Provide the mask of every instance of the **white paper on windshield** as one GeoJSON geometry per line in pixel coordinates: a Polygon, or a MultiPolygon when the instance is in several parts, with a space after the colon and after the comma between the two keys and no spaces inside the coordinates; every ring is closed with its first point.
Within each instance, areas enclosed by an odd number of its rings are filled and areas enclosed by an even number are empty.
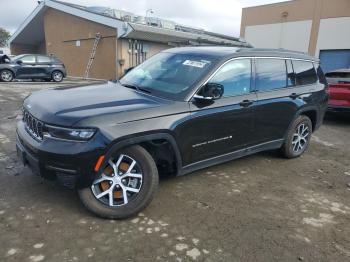
{"type": "Polygon", "coordinates": [[[183,62],[183,66],[184,65],[200,68],[205,68],[203,67],[207,64],[206,62],[196,61],[191,60],[187,60],[183,62]]]}

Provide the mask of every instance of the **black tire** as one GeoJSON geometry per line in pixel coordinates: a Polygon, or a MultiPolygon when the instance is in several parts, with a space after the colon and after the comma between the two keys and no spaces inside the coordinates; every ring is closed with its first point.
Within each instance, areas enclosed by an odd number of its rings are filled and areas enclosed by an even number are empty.
{"type": "Polygon", "coordinates": [[[299,115],[294,121],[291,127],[288,132],[284,143],[281,149],[282,155],[287,158],[292,159],[290,158],[295,158],[301,156],[307,149],[310,143],[312,132],[312,123],[309,117],[308,117],[304,115],[299,115]],[[308,135],[306,138],[299,142],[301,147],[303,148],[299,148],[296,144],[298,140],[297,134],[299,130],[300,127],[302,131],[303,124],[308,131],[308,135]],[[295,150],[297,147],[300,150],[295,150]],[[305,143],[303,142],[305,139],[305,143]]]}
{"type": "Polygon", "coordinates": [[[0,80],[3,82],[12,82],[14,79],[14,74],[11,70],[5,69],[4,69],[0,71],[0,80]]]}
{"type": "Polygon", "coordinates": [[[52,72],[51,77],[52,81],[57,82],[62,82],[62,81],[64,77],[63,73],[61,71],[57,70],[56,70],[52,72]]]}
{"type": "Polygon", "coordinates": [[[82,202],[87,209],[98,216],[110,219],[123,219],[134,216],[144,209],[152,200],[157,189],[159,181],[158,172],[156,165],[151,155],[141,146],[136,145],[121,150],[112,155],[117,157],[121,155],[121,154],[129,156],[133,158],[141,168],[143,176],[143,181],[139,192],[131,201],[126,204],[119,206],[110,206],[97,199],[92,191],[91,186],[78,190],[79,196],[82,202]]]}

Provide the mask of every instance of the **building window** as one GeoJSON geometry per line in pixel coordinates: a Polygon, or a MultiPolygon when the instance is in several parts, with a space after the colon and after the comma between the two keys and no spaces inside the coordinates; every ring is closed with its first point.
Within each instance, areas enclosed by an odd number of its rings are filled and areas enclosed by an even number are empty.
{"type": "Polygon", "coordinates": [[[281,59],[262,58],[258,58],[256,61],[256,86],[259,91],[267,91],[275,89],[282,88],[286,87],[287,83],[286,64],[285,60],[281,59]]]}

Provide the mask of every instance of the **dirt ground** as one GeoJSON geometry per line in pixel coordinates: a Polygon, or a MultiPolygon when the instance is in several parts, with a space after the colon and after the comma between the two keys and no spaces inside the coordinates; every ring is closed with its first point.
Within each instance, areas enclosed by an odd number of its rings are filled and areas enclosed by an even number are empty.
{"type": "MultiPolygon", "coordinates": [[[[0,91],[0,261],[189,261],[253,261],[337,261],[341,262],[350,261],[350,184],[350,116],[327,115],[324,125],[314,135],[310,148],[301,158],[290,160],[282,159],[274,152],[262,153],[203,170],[183,177],[161,179],[159,190],[150,206],[136,218],[122,221],[113,221],[96,218],[82,207],[75,192],[64,189],[52,182],[44,181],[17,163],[15,148],[15,125],[18,120],[22,101],[30,92],[58,85],[54,83],[1,83],[0,91]]],[[[59,85],[73,85],[76,81],[67,81],[59,85]]]]}

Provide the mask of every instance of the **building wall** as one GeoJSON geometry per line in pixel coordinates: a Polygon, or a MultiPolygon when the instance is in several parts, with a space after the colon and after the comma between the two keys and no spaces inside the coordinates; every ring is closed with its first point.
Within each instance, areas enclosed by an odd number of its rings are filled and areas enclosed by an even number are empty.
{"type": "Polygon", "coordinates": [[[91,68],[89,77],[103,79],[115,79],[117,70],[116,65],[117,50],[116,29],[112,28],[52,9],[48,9],[45,14],[44,21],[46,48],[46,53],[55,55],[65,63],[69,76],[75,76],[80,77],[84,76],[85,71],[92,49],[96,33],[100,33],[102,37],[97,48],[95,59],[91,68]],[[80,46],[76,43],[80,40],[80,46]]]}
{"type": "MultiPolygon", "coordinates": [[[[136,65],[135,62],[132,66],[131,57],[130,59],[131,53],[131,49],[129,52],[129,39],[118,39],[118,61],[123,60],[123,65],[118,64],[118,72],[119,76],[123,75],[126,69],[136,65]]],[[[138,40],[138,42],[142,42],[143,44],[148,46],[148,51],[146,56],[146,60],[147,59],[156,54],[164,50],[171,48],[169,45],[160,43],[146,41],[138,40]]]]}
{"type": "Polygon", "coordinates": [[[9,55],[11,54],[10,48],[4,47],[0,47],[0,54],[4,54],[9,55]]]}
{"type": "MultiPolygon", "coordinates": [[[[241,37],[245,38],[249,43],[251,38],[257,47],[263,46],[266,47],[266,44],[271,44],[273,48],[276,43],[276,38],[281,38],[280,44],[279,48],[289,48],[294,46],[294,50],[304,51],[317,56],[319,55],[319,47],[318,40],[324,37],[319,34],[324,34],[327,32],[322,33],[322,27],[327,29],[328,19],[333,18],[350,17],[350,0],[295,0],[286,2],[248,8],[244,8],[242,12],[241,37]],[[309,28],[301,31],[294,27],[292,23],[299,22],[305,22],[312,21],[308,40],[305,35],[309,28]],[[257,41],[256,32],[260,31],[265,29],[269,32],[268,37],[272,35],[279,35],[278,37],[274,36],[269,43],[264,37],[257,41]],[[294,35],[294,38],[290,37],[289,41],[284,41],[286,34],[294,35]],[[281,34],[281,27],[284,28],[282,37],[281,34]],[[305,41],[301,45],[300,41],[305,41]]],[[[339,26],[332,25],[332,35],[340,35],[345,31],[339,26]]],[[[342,20],[339,20],[341,26],[350,26],[346,23],[342,23],[342,20]]],[[[350,48],[350,42],[348,41],[347,48],[350,48]]]]}
{"type": "Polygon", "coordinates": [[[346,49],[350,49],[350,17],[342,17],[340,18],[336,18],[322,19],[320,23],[320,28],[318,36],[317,44],[316,49],[316,54],[319,54],[320,49],[321,50],[340,49],[338,50],[346,49]]]}
{"type": "Polygon", "coordinates": [[[38,47],[39,46],[25,44],[13,43],[12,42],[10,46],[11,52],[11,54],[16,55],[24,54],[29,53],[37,53],[38,47]]]}
{"type": "Polygon", "coordinates": [[[290,49],[298,51],[307,52],[309,47],[309,41],[311,32],[312,22],[310,19],[305,21],[301,21],[282,23],[269,24],[252,26],[247,26],[245,30],[245,38],[254,46],[264,48],[281,48],[290,49]]]}

